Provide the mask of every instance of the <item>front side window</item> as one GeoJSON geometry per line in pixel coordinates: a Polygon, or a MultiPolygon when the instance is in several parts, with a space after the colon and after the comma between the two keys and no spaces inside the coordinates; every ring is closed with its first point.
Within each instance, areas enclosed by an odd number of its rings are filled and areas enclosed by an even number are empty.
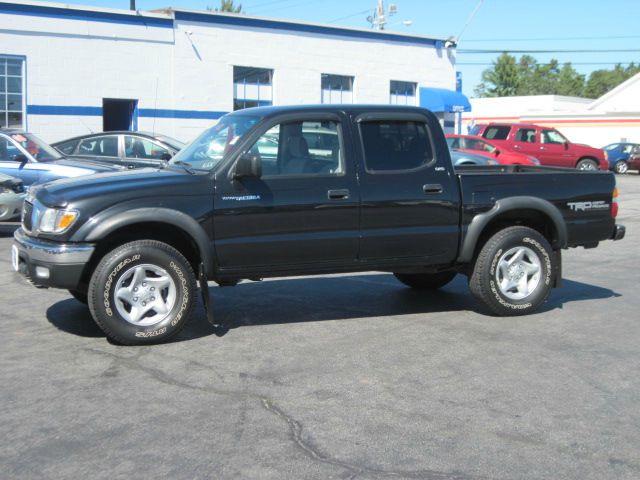
{"type": "Polygon", "coordinates": [[[390,83],[390,104],[395,105],[416,105],[416,94],[417,84],[413,82],[397,81],[392,80],[390,83]]]}
{"type": "Polygon", "coordinates": [[[78,154],[83,155],[107,157],[118,157],[118,136],[100,136],[82,140],[80,144],[78,154]]]}
{"type": "Polygon", "coordinates": [[[11,57],[5,57],[0,55],[0,127],[15,128],[23,129],[24,111],[23,87],[24,81],[24,60],[19,58],[11,57]]]}
{"type": "Polygon", "coordinates": [[[249,108],[261,106],[269,106],[273,104],[273,90],[272,86],[273,74],[273,70],[269,69],[239,66],[233,66],[234,80],[234,111],[249,108]]]}
{"type": "Polygon", "coordinates": [[[477,151],[493,153],[496,149],[496,147],[481,140],[473,138],[465,138],[465,149],[477,151]]]}
{"type": "Polygon", "coordinates": [[[536,137],[536,133],[535,129],[531,128],[522,128],[517,131],[515,138],[515,142],[535,143],[536,137]]]}
{"type": "Polygon", "coordinates": [[[271,128],[262,135],[250,149],[250,153],[260,156],[264,177],[286,175],[338,175],[344,173],[344,163],[342,155],[341,138],[339,124],[333,121],[310,121],[282,123],[271,128]]]}
{"type": "Polygon", "coordinates": [[[321,74],[321,103],[326,104],[349,104],[353,103],[353,89],[354,77],[350,76],[335,75],[329,74],[321,74]]]}
{"type": "Polygon", "coordinates": [[[418,168],[431,162],[434,158],[433,147],[426,123],[413,121],[364,121],[359,124],[364,148],[366,169],[371,172],[410,170],[418,168]]]}
{"type": "Polygon", "coordinates": [[[124,137],[125,157],[129,158],[152,159],[161,160],[165,158],[167,159],[171,157],[170,152],[165,148],[147,139],[126,135],[124,137]]]}
{"type": "Polygon", "coordinates": [[[483,136],[488,139],[504,140],[507,139],[510,131],[510,126],[488,126],[485,130],[483,136]]]}
{"type": "Polygon", "coordinates": [[[566,140],[560,133],[554,130],[542,130],[541,135],[541,143],[546,144],[565,144],[566,140]]]}

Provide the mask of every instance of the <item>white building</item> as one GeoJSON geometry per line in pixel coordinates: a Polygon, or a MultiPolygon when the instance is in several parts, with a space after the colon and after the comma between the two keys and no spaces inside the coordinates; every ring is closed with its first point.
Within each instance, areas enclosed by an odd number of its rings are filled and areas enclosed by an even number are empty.
{"type": "Polygon", "coordinates": [[[465,97],[455,92],[455,47],[438,38],[252,17],[242,15],[171,9],[149,12],[106,9],[27,1],[0,2],[0,86],[0,125],[21,127],[39,134],[50,142],[92,131],[134,129],[159,132],[188,141],[223,114],[238,108],[265,105],[336,103],[396,103],[439,107],[440,119],[449,130],[453,130],[454,112],[469,107],[465,97]]]}
{"type": "Polygon", "coordinates": [[[478,124],[493,122],[515,122],[530,123],[555,127],[573,142],[588,144],[595,147],[601,147],[611,143],[624,142],[640,143],[640,74],[638,74],[596,100],[576,97],[566,97],[553,95],[486,98],[471,99],[472,113],[463,114],[463,128],[472,123],[478,124]]]}

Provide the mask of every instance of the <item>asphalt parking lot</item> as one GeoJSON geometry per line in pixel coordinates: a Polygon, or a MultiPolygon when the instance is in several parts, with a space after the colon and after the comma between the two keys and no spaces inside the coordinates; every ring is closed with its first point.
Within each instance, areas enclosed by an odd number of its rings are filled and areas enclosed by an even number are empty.
{"type": "Polygon", "coordinates": [[[627,239],[604,243],[596,250],[576,249],[564,253],[564,286],[554,291],[542,312],[529,317],[497,318],[479,313],[462,276],[438,293],[420,294],[405,288],[390,275],[375,273],[244,283],[234,288],[212,289],[216,314],[232,327],[219,338],[206,321],[202,307],[174,343],[147,347],[122,347],[109,344],[91,320],[88,309],[63,291],[34,289],[10,272],[10,233],[0,233],[0,386],[0,478],[21,478],[324,479],[640,479],[640,294],[640,255],[640,176],[635,173],[618,178],[621,200],[620,223],[627,225],[627,239]]]}

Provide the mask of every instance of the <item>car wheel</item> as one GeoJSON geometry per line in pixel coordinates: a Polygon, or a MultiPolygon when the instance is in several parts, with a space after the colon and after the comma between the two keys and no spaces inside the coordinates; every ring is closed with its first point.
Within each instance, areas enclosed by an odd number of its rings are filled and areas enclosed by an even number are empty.
{"type": "Polygon", "coordinates": [[[394,273],[395,277],[404,284],[414,289],[421,290],[432,290],[440,288],[451,282],[458,272],[448,271],[446,272],[442,272],[426,274],[412,274],[394,273]]]}
{"type": "Polygon", "coordinates": [[[595,160],[591,159],[582,159],[577,163],[576,168],[579,170],[597,170],[598,168],[598,164],[595,160]]]}
{"type": "Polygon", "coordinates": [[[474,297],[496,314],[504,316],[524,315],[533,312],[545,302],[552,288],[552,275],[555,270],[551,246],[545,238],[537,231],[527,227],[515,226],[499,231],[488,240],[478,254],[469,281],[469,286],[474,297]]]}
{"type": "Polygon", "coordinates": [[[164,243],[152,240],[139,240],[122,245],[105,255],[97,266],[89,282],[88,303],[93,318],[109,339],[121,344],[130,345],[158,343],[168,340],[179,332],[187,323],[196,301],[196,278],[191,266],[182,254],[172,247],[164,243]]]}
{"type": "Polygon", "coordinates": [[[87,292],[83,292],[74,290],[68,290],[69,292],[75,299],[84,304],[87,304],[88,302],[87,292]]]}
{"type": "Polygon", "coordinates": [[[616,163],[614,167],[615,173],[620,174],[625,174],[628,170],[628,165],[626,161],[622,160],[621,160],[616,163]]]}

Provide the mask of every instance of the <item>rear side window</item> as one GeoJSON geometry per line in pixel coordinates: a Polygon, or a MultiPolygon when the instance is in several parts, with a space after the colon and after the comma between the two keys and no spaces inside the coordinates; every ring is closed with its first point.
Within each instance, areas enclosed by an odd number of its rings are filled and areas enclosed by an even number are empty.
{"type": "Polygon", "coordinates": [[[422,122],[410,121],[364,121],[360,123],[360,128],[365,157],[366,171],[375,172],[413,170],[428,164],[434,159],[433,147],[430,135],[426,125],[422,122]]]}
{"type": "Polygon", "coordinates": [[[531,128],[522,128],[517,131],[515,137],[515,142],[535,143],[536,137],[536,133],[535,129],[531,128]]]}
{"type": "Polygon", "coordinates": [[[503,140],[507,139],[510,131],[511,127],[507,126],[488,126],[483,133],[483,137],[489,139],[503,140]]]}
{"type": "Polygon", "coordinates": [[[82,155],[103,156],[118,157],[118,136],[105,136],[103,137],[96,137],[83,140],[80,145],[78,154],[82,155]]]}
{"type": "Polygon", "coordinates": [[[73,154],[79,142],[79,140],[73,140],[75,141],[70,141],[66,142],[56,145],[56,147],[55,148],[64,154],[69,155],[73,154]]]}

